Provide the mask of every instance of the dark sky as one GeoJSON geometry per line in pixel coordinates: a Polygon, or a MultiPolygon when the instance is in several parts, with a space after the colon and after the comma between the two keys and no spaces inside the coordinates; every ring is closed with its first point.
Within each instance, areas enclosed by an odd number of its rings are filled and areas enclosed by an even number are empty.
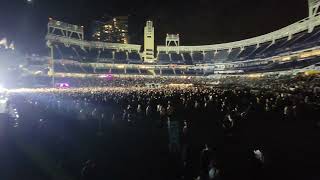
{"type": "Polygon", "coordinates": [[[33,4],[28,4],[26,0],[0,0],[0,38],[5,36],[10,40],[14,40],[18,49],[24,52],[45,52],[45,43],[44,39],[48,17],[74,24],[85,25],[89,31],[88,26],[92,20],[98,19],[104,14],[115,15],[130,15],[129,31],[132,38],[132,43],[137,43],[141,44],[143,41],[143,28],[146,20],[150,19],[155,21],[156,31],[156,40],[157,44],[164,44],[166,33],[179,33],[181,36],[181,41],[182,45],[190,45],[211,44],[238,40],[264,34],[288,25],[306,17],[308,12],[307,5],[307,0],[183,0],[85,0],[34,0],[33,4]]]}

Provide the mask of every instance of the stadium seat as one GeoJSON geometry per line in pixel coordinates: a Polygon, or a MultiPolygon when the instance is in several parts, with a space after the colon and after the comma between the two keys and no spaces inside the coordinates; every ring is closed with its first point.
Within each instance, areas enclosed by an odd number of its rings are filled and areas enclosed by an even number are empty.
{"type": "Polygon", "coordinates": [[[302,42],[309,38],[311,36],[316,32],[314,30],[312,33],[308,33],[307,29],[306,31],[304,31],[298,34],[292,36],[295,36],[291,39],[295,40],[291,43],[286,46],[289,47],[289,48],[293,46],[302,44],[302,42]]]}
{"type": "Polygon", "coordinates": [[[237,60],[244,61],[242,60],[247,60],[248,56],[250,56],[253,52],[254,54],[255,48],[256,50],[256,45],[252,45],[252,46],[245,47],[243,51],[242,50],[238,56],[237,60]]]}
{"type": "Polygon", "coordinates": [[[227,61],[235,61],[240,53],[241,51],[241,49],[239,48],[234,48],[236,49],[232,49],[227,58],[227,61]]]}
{"type": "Polygon", "coordinates": [[[99,59],[102,60],[113,60],[113,57],[112,50],[108,49],[104,49],[106,50],[100,50],[100,54],[99,59]]]}
{"type": "Polygon", "coordinates": [[[137,69],[135,69],[131,68],[133,69],[129,68],[131,69],[126,69],[126,74],[140,74],[139,70],[137,69]]]}
{"type": "Polygon", "coordinates": [[[192,59],[193,63],[203,63],[204,61],[204,54],[201,52],[193,52],[192,55],[192,59]]]}
{"type": "Polygon", "coordinates": [[[315,27],[313,31],[310,33],[309,33],[306,31],[304,31],[295,35],[294,34],[291,40],[290,40],[282,46],[282,47],[275,51],[277,54],[286,52],[291,51],[297,51],[303,49],[312,47],[318,45],[319,40],[320,36],[320,27],[318,26],[319,27],[315,27]]]}
{"type": "Polygon", "coordinates": [[[271,47],[271,42],[267,42],[267,43],[260,44],[258,48],[257,46],[254,51],[248,56],[249,59],[253,59],[254,58],[262,56],[260,54],[267,50],[267,47],[268,49],[270,45],[271,47]]]}
{"type": "Polygon", "coordinates": [[[226,61],[228,57],[229,53],[229,52],[226,48],[225,50],[221,50],[217,51],[216,56],[215,54],[214,60],[219,62],[226,61]]]}
{"type": "Polygon", "coordinates": [[[128,55],[130,65],[131,64],[138,64],[142,63],[142,59],[139,53],[140,52],[130,52],[128,55]]]}
{"type": "Polygon", "coordinates": [[[320,35],[320,26],[318,26],[314,28],[314,29],[310,34],[309,32],[301,43],[304,44],[305,44],[317,41],[319,39],[320,35]]]}
{"type": "Polygon", "coordinates": [[[80,61],[86,61],[88,58],[88,50],[84,48],[82,48],[79,46],[77,46],[73,45],[72,48],[75,52],[77,56],[77,60],[80,61]]]}
{"type": "Polygon", "coordinates": [[[60,43],[56,45],[58,46],[57,47],[62,55],[62,58],[68,60],[77,60],[77,55],[74,50],[73,50],[71,46],[67,46],[61,43],[60,43]]]}
{"type": "Polygon", "coordinates": [[[162,75],[174,75],[175,74],[173,70],[174,69],[162,69],[161,72],[162,70],[162,75]]]}
{"type": "Polygon", "coordinates": [[[291,49],[289,47],[305,37],[307,33],[307,31],[305,31],[303,32],[292,35],[292,38],[281,45],[280,44],[280,48],[282,48],[281,50],[291,49]]]}
{"type": "Polygon", "coordinates": [[[115,63],[127,63],[128,58],[126,52],[125,51],[121,51],[119,52],[115,52],[115,63]]]}
{"type": "Polygon", "coordinates": [[[59,62],[55,62],[54,65],[54,71],[57,72],[66,73],[67,71],[67,69],[59,62]]]}
{"type": "Polygon", "coordinates": [[[215,55],[215,51],[207,51],[209,52],[205,52],[204,59],[204,60],[206,63],[210,63],[214,62],[215,55]]]}
{"type": "Polygon", "coordinates": [[[129,53],[129,60],[134,61],[141,61],[142,60],[141,57],[138,52],[133,52],[129,53]]]}
{"type": "Polygon", "coordinates": [[[288,39],[286,36],[285,38],[279,39],[275,41],[275,43],[270,46],[267,50],[262,53],[262,55],[266,57],[267,56],[271,56],[275,55],[275,51],[279,49],[278,48],[282,47],[280,46],[282,45],[288,41],[288,39]]]}
{"type": "Polygon", "coordinates": [[[183,59],[182,55],[175,52],[171,53],[170,52],[171,58],[172,63],[180,64],[183,63],[183,59]]]}
{"type": "Polygon", "coordinates": [[[183,71],[180,69],[175,69],[174,72],[175,70],[175,75],[183,75],[183,71]]]}
{"type": "Polygon", "coordinates": [[[185,52],[183,53],[182,54],[182,55],[186,65],[192,65],[193,64],[192,59],[191,53],[189,52],[185,52]]]}
{"type": "Polygon", "coordinates": [[[163,53],[159,53],[158,56],[158,60],[160,64],[167,64],[171,63],[169,54],[163,53]]]}
{"type": "Polygon", "coordinates": [[[160,69],[155,69],[154,71],[156,75],[160,75],[160,69]]]}
{"type": "Polygon", "coordinates": [[[194,70],[188,70],[183,73],[186,75],[193,76],[197,75],[197,72],[194,70]]]}
{"type": "Polygon", "coordinates": [[[151,75],[153,74],[149,72],[149,71],[145,69],[141,69],[139,70],[141,75],[151,75]]]}
{"type": "Polygon", "coordinates": [[[111,69],[111,74],[124,74],[124,72],[125,74],[124,69],[111,69]]]}
{"type": "Polygon", "coordinates": [[[94,72],[94,70],[92,66],[88,65],[82,65],[81,67],[85,73],[93,74],[94,72]]]}
{"type": "Polygon", "coordinates": [[[95,73],[100,74],[109,74],[110,73],[110,69],[108,68],[96,68],[95,71],[95,73]]]}
{"type": "Polygon", "coordinates": [[[75,73],[85,73],[81,68],[79,64],[65,64],[65,67],[70,71],[68,72],[75,73]]]}
{"type": "Polygon", "coordinates": [[[97,61],[99,54],[99,50],[94,48],[93,49],[89,49],[88,52],[87,60],[90,62],[94,62],[97,61]]]}
{"type": "Polygon", "coordinates": [[[63,59],[63,55],[58,45],[56,44],[54,45],[53,46],[53,58],[56,59],[60,59],[58,60],[63,59]]]}

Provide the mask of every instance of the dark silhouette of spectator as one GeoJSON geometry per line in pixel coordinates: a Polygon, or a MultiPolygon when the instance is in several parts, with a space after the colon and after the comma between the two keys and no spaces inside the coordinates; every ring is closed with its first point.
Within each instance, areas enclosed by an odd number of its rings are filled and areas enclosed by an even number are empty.
{"type": "Polygon", "coordinates": [[[97,179],[97,169],[96,165],[93,161],[89,160],[85,162],[85,164],[83,168],[82,167],[81,175],[81,179],[84,180],[93,180],[97,179]]]}

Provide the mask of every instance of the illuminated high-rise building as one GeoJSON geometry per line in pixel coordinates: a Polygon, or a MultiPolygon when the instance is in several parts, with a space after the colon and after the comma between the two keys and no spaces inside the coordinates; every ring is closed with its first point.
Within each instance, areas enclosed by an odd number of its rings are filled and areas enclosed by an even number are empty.
{"type": "Polygon", "coordinates": [[[154,56],[155,42],[154,30],[153,23],[152,21],[147,21],[146,25],[144,29],[144,61],[148,63],[153,63],[155,58],[154,56]]]}
{"type": "Polygon", "coordinates": [[[127,44],[129,43],[128,26],[128,16],[119,16],[117,17],[111,17],[107,18],[110,20],[103,22],[105,21],[95,21],[93,24],[92,39],[96,41],[106,42],[115,43],[120,43],[127,44]]]}

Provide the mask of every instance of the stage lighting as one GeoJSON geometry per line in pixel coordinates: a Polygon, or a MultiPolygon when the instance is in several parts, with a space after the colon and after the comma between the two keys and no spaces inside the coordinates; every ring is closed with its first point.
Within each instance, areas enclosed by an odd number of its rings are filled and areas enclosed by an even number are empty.
{"type": "Polygon", "coordinates": [[[34,0],[26,0],[27,4],[33,4],[34,2],[34,0]]]}
{"type": "Polygon", "coordinates": [[[2,114],[7,113],[7,106],[8,98],[4,96],[0,96],[0,114],[2,114]]]}
{"type": "Polygon", "coordinates": [[[6,92],[7,90],[8,89],[4,88],[1,84],[0,87],[0,93],[6,92]]]}

